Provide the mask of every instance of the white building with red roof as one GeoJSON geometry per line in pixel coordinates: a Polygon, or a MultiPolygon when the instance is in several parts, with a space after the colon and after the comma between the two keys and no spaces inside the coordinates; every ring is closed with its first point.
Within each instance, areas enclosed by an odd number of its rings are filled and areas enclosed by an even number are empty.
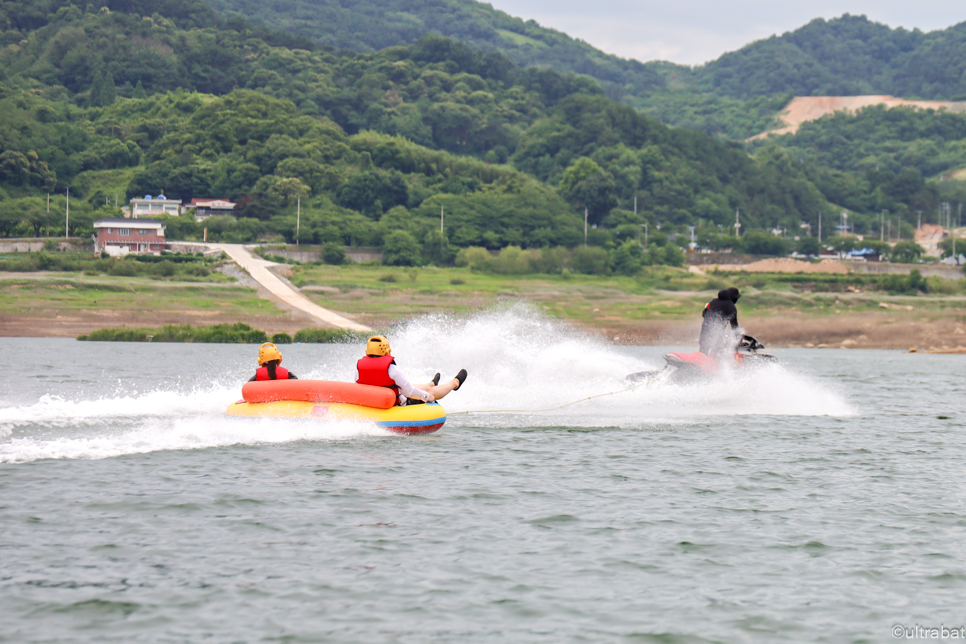
{"type": "Polygon", "coordinates": [[[158,254],[165,249],[164,224],[158,221],[147,219],[119,218],[109,218],[100,220],[94,222],[93,226],[97,233],[96,242],[98,252],[104,250],[111,255],[122,255],[130,253],[143,253],[158,254]]]}

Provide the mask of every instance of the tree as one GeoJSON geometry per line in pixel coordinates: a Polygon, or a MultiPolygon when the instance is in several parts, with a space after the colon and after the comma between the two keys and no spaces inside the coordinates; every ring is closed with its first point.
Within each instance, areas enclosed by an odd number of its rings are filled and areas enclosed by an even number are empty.
{"type": "Polygon", "coordinates": [[[570,263],[573,269],[580,273],[601,275],[608,274],[610,269],[610,257],[605,249],[598,247],[579,247],[574,250],[570,263]]]}
{"type": "Polygon", "coordinates": [[[102,98],[104,90],[104,79],[99,69],[94,72],[91,86],[88,97],[88,103],[90,106],[97,107],[102,105],[102,98]]]}
{"type": "Polygon", "coordinates": [[[890,258],[893,262],[904,263],[913,263],[918,261],[925,251],[919,244],[911,241],[898,242],[892,249],[890,254],[890,258]]]}
{"type": "Polygon", "coordinates": [[[559,185],[560,194],[572,205],[579,210],[587,209],[589,222],[596,225],[617,205],[617,199],[614,193],[615,189],[615,183],[613,177],[590,158],[582,157],[575,161],[565,170],[559,185]]]}
{"type": "Polygon", "coordinates": [[[117,97],[117,92],[114,79],[113,74],[109,71],[104,78],[102,88],[100,95],[99,104],[102,106],[107,106],[113,104],[117,97]]]}
{"type": "Polygon", "coordinates": [[[799,240],[797,247],[797,253],[808,256],[818,256],[821,250],[821,246],[817,238],[809,236],[810,237],[804,237],[799,240]]]}
{"type": "Polygon", "coordinates": [[[144,88],[141,80],[138,80],[133,93],[132,97],[135,99],[143,99],[147,98],[147,94],[144,88]]]}
{"type": "Polygon", "coordinates": [[[643,264],[644,259],[642,246],[637,240],[629,240],[625,242],[613,252],[613,258],[614,270],[619,273],[630,276],[636,275],[640,270],[643,264]]]}
{"type": "Polygon", "coordinates": [[[741,244],[745,251],[751,254],[762,255],[782,256],[787,254],[789,244],[782,238],[767,232],[759,230],[751,230],[742,237],[741,244]]]}
{"type": "Polygon", "coordinates": [[[421,249],[417,241],[410,233],[400,230],[393,230],[386,234],[383,241],[383,264],[393,266],[415,266],[421,261],[421,249]]]}
{"type": "Polygon", "coordinates": [[[341,265],[346,263],[346,257],[345,248],[342,244],[334,242],[329,242],[324,244],[322,250],[322,259],[326,264],[337,265],[341,265]]]}

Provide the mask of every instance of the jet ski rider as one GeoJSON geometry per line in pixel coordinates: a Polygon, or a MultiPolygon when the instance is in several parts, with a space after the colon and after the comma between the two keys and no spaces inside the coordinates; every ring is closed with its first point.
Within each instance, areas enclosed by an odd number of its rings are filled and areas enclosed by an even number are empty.
{"type": "Polygon", "coordinates": [[[452,380],[439,385],[440,373],[436,374],[432,382],[414,386],[395,363],[387,338],[383,336],[372,336],[367,341],[366,356],[357,361],[357,383],[391,388],[397,395],[397,404],[401,406],[435,401],[440,399],[461,386],[468,375],[464,368],[452,380]]]}
{"type": "Polygon", "coordinates": [[[737,310],[735,304],[740,296],[739,290],[733,286],[719,291],[717,297],[707,304],[702,314],[703,318],[699,344],[699,350],[706,355],[725,353],[733,353],[737,345],[735,334],[733,330],[738,329],[737,310]]]}
{"type": "Polygon", "coordinates": [[[259,349],[258,360],[259,367],[256,371],[256,374],[249,381],[283,380],[288,379],[298,379],[295,375],[279,365],[282,360],[282,355],[273,343],[268,342],[261,345],[259,349]]]}

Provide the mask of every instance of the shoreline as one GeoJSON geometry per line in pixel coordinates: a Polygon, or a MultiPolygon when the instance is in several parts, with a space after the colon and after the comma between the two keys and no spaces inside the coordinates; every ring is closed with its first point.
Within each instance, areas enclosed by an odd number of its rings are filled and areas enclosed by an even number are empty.
{"type": "MultiPolygon", "coordinates": [[[[688,282],[675,290],[643,287],[629,278],[610,278],[529,276],[525,278],[501,277],[457,269],[423,269],[411,275],[394,268],[354,268],[318,267],[298,282],[301,294],[314,303],[369,328],[381,329],[429,314],[465,316],[518,302],[545,316],[615,344],[643,346],[697,346],[703,306],[713,295],[710,279],[680,270],[688,282]]],[[[326,326],[257,285],[237,268],[238,282],[179,282],[61,273],[0,273],[0,337],[74,337],[104,328],[133,327],[157,328],[169,324],[207,325],[243,322],[270,335],[326,326]]],[[[740,283],[743,290],[738,319],[745,331],[770,348],[852,348],[931,352],[966,353],[966,295],[898,295],[861,291],[819,292],[755,287],[740,283]]]]}
{"type": "MultiPolygon", "coordinates": [[[[951,318],[931,320],[894,317],[890,319],[862,314],[813,316],[790,319],[783,317],[742,317],[738,317],[746,332],[762,341],[767,348],[879,349],[926,353],[966,354],[966,324],[951,318]]],[[[205,326],[222,323],[244,322],[271,335],[282,332],[293,335],[299,330],[320,327],[302,316],[248,316],[242,319],[231,316],[207,316],[189,310],[158,317],[149,313],[134,315],[101,314],[97,312],[82,312],[69,316],[25,316],[14,319],[4,315],[0,322],[0,337],[71,338],[103,328],[156,328],[169,324],[187,324],[205,326]]],[[[574,320],[560,319],[565,323],[613,344],[633,346],[696,346],[701,320],[658,321],[654,320],[629,321],[619,326],[607,323],[593,324],[574,320]]],[[[367,323],[379,328],[406,321],[371,318],[367,323]]]]}

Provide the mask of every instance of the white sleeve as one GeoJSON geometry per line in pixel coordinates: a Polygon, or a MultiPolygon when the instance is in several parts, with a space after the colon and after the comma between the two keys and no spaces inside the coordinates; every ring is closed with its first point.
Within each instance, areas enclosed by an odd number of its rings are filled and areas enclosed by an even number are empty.
{"type": "Polygon", "coordinates": [[[390,364],[388,370],[388,375],[396,384],[399,388],[400,394],[407,397],[417,398],[424,401],[428,401],[428,393],[414,387],[406,377],[398,366],[394,364],[390,364]]]}

